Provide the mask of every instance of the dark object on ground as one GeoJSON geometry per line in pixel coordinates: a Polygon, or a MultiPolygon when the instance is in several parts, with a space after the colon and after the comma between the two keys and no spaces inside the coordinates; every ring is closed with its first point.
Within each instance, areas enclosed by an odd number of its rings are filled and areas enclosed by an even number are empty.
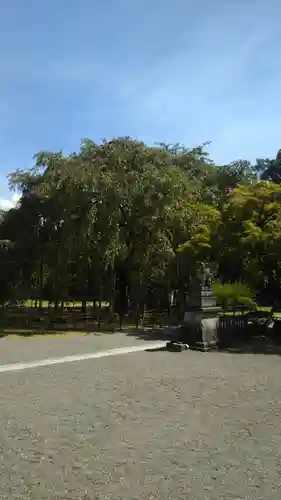
{"type": "Polygon", "coordinates": [[[273,319],[273,315],[272,312],[258,311],[253,311],[255,312],[251,312],[246,315],[247,319],[249,332],[255,334],[253,335],[260,334],[264,334],[267,330],[268,326],[272,323],[273,319]]]}
{"type": "Polygon", "coordinates": [[[167,350],[173,352],[181,352],[186,350],[190,347],[188,345],[179,341],[171,341],[166,344],[166,346],[167,350]]]}

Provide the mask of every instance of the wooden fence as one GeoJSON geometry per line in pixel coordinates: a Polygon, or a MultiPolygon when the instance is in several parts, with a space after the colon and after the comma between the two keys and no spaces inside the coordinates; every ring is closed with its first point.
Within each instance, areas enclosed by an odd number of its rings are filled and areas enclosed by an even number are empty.
{"type": "Polygon", "coordinates": [[[272,330],[272,334],[275,328],[269,329],[270,325],[274,321],[271,313],[259,311],[257,312],[235,315],[230,315],[224,314],[219,317],[219,327],[218,332],[219,342],[222,346],[241,341],[248,341],[257,336],[269,335],[272,330]]]}

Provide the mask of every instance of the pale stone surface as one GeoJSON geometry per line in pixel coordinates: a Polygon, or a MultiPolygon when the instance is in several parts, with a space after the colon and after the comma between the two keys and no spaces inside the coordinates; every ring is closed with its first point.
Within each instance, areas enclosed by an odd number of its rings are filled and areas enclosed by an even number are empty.
{"type": "Polygon", "coordinates": [[[220,308],[216,307],[208,307],[186,312],[184,319],[184,327],[183,340],[189,344],[191,348],[195,348],[201,350],[206,350],[216,348],[218,343],[219,314],[220,308]]]}
{"type": "MultiPolygon", "coordinates": [[[[31,500],[90,500],[94,499],[135,500],[185,500],[189,498],[200,500],[259,499],[276,500],[280,497],[281,475],[280,391],[281,365],[280,356],[212,353],[208,355],[190,351],[183,353],[171,353],[163,351],[127,355],[11,373],[2,373],[0,377],[0,411],[1,423],[0,446],[1,467],[0,472],[0,499],[31,500]]],[[[59,343],[56,348],[62,355],[63,344],[59,343]]],[[[65,350],[69,354],[70,349],[65,338],[65,350]]],[[[49,350],[54,354],[54,342],[49,350]]],[[[38,358],[38,352],[32,355],[38,358]]]]}

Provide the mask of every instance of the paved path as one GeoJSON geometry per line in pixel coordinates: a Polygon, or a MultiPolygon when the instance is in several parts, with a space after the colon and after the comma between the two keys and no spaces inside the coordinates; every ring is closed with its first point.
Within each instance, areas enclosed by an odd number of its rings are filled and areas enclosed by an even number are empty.
{"type": "MultiPolygon", "coordinates": [[[[37,368],[19,372],[0,373],[0,409],[1,423],[0,446],[0,499],[37,500],[80,500],[99,499],[130,500],[145,499],[186,500],[259,499],[276,500],[280,498],[281,482],[281,411],[280,398],[281,358],[274,355],[205,354],[190,352],[176,354],[163,352],[144,352],[37,368]]],[[[68,338],[54,348],[64,350],[64,354],[73,354],[68,338]]],[[[14,350],[19,342],[12,339],[14,350]]],[[[28,339],[23,341],[30,344],[37,341],[28,339]]]]}
{"type": "MultiPolygon", "coordinates": [[[[131,347],[140,345],[144,343],[142,336],[138,338],[135,336],[117,332],[113,334],[70,336],[62,337],[64,336],[39,336],[23,338],[16,336],[8,336],[0,339],[0,365],[10,363],[35,361],[41,359],[83,354],[106,350],[114,348],[125,347],[131,347]]],[[[152,341],[146,340],[149,345],[157,340],[157,335],[152,341]]],[[[159,339],[163,333],[159,331],[159,339]]]]}
{"type": "MultiPolygon", "coordinates": [[[[96,351],[83,354],[78,354],[60,357],[52,358],[47,358],[33,361],[23,362],[19,362],[0,365],[0,373],[4,373],[10,372],[27,370],[36,368],[75,362],[89,360],[98,359],[106,357],[118,356],[128,354],[139,352],[147,351],[148,349],[147,342],[139,345],[135,346],[122,347],[100,351],[96,351]]],[[[166,345],[165,342],[157,342],[149,345],[150,350],[155,350],[166,349],[166,345]]]]}

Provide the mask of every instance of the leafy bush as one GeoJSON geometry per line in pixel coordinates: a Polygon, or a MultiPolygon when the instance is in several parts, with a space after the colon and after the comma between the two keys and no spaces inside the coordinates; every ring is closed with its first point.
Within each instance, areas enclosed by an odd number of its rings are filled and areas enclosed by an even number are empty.
{"type": "Polygon", "coordinates": [[[227,283],[223,284],[219,283],[215,283],[213,286],[213,292],[216,296],[217,302],[222,308],[224,311],[242,308],[246,308],[252,310],[257,308],[257,305],[255,301],[255,292],[249,288],[246,284],[239,282],[235,282],[233,283],[227,283]]]}

